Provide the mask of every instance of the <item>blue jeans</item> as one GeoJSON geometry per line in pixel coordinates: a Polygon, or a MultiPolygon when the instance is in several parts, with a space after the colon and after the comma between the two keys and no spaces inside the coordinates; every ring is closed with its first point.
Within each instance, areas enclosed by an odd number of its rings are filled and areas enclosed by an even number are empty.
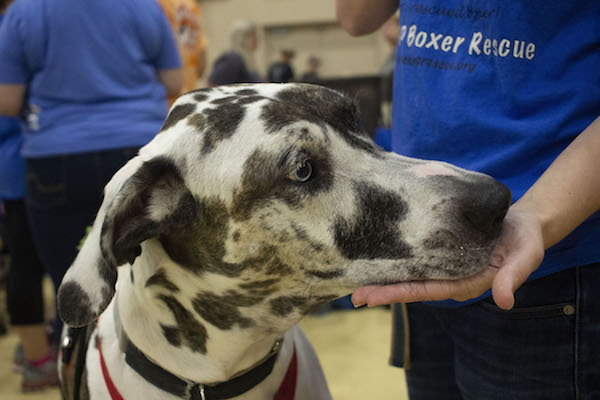
{"type": "Polygon", "coordinates": [[[468,306],[453,309],[437,308],[419,303],[407,304],[405,316],[400,305],[394,307],[394,328],[392,363],[399,367],[410,359],[406,374],[410,400],[483,399],[531,400],[540,399],[600,399],[600,263],[564,271],[526,283],[516,293],[516,307],[510,311],[500,310],[490,298],[468,306]]]}
{"type": "Polygon", "coordinates": [[[51,277],[57,290],[64,274],[76,256],[78,243],[85,235],[87,226],[91,225],[102,201],[104,187],[116,171],[138,152],[138,148],[126,148],[114,150],[42,158],[28,159],[26,165],[26,206],[34,241],[44,268],[51,277]]]}

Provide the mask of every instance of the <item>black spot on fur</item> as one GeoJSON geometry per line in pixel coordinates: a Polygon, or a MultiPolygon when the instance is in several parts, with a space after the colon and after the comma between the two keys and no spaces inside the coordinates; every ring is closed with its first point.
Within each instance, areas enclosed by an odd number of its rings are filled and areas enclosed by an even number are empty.
{"type": "Polygon", "coordinates": [[[172,282],[167,278],[166,271],[161,267],[157,272],[152,275],[145,283],[145,287],[155,286],[159,286],[164,288],[171,292],[176,293],[174,292],[179,292],[179,288],[172,282]]]}
{"type": "Polygon", "coordinates": [[[336,269],[334,270],[327,271],[311,270],[307,270],[306,269],[305,274],[310,275],[316,277],[320,279],[328,280],[331,279],[338,278],[344,275],[344,271],[341,269],[336,269]]]}
{"type": "Polygon", "coordinates": [[[213,109],[206,109],[203,111],[206,117],[207,127],[205,134],[203,146],[202,150],[203,154],[211,152],[218,141],[229,138],[234,134],[245,115],[245,110],[243,106],[234,104],[225,104],[213,109]]]}
{"type": "Polygon", "coordinates": [[[203,114],[199,113],[196,113],[189,118],[188,123],[189,125],[194,127],[195,128],[197,132],[204,132],[204,131],[206,127],[206,120],[203,114]]]}
{"type": "Polygon", "coordinates": [[[170,344],[175,347],[180,347],[182,343],[182,340],[179,332],[177,328],[173,327],[165,326],[167,325],[160,324],[163,334],[163,335],[170,344]]]}
{"type": "Polygon", "coordinates": [[[280,281],[280,279],[276,278],[272,279],[270,279],[257,281],[253,281],[239,284],[238,286],[242,289],[252,290],[259,289],[269,288],[271,287],[280,281]]]}
{"type": "Polygon", "coordinates": [[[258,93],[258,91],[254,89],[242,89],[237,91],[236,90],[235,94],[241,96],[250,96],[257,95],[258,93]]]}
{"type": "Polygon", "coordinates": [[[208,95],[203,93],[198,93],[193,96],[194,100],[198,102],[203,102],[207,100],[208,99],[208,95]]]}
{"type": "Polygon", "coordinates": [[[190,91],[185,94],[188,95],[195,93],[198,94],[206,94],[211,92],[212,91],[217,89],[218,88],[206,87],[205,88],[201,88],[190,91]]]}
{"type": "MultiPolygon", "coordinates": [[[[166,304],[172,313],[176,322],[176,326],[167,331],[171,339],[170,343],[176,343],[178,342],[184,346],[188,347],[191,351],[206,354],[206,344],[208,337],[206,329],[203,324],[196,320],[191,312],[186,309],[174,296],[161,295],[157,297],[166,304]],[[176,334],[179,338],[173,338],[176,334]]],[[[168,341],[170,339],[165,335],[168,341]]]]}
{"type": "MultiPolygon", "coordinates": [[[[291,275],[293,272],[293,268],[283,262],[280,258],[276,256],[276,252],[273,252],[274,254],[268,257],[262,257],[265,261],[265,265],[266,267],[264,272],[268,275],[281,276],[291,275]]],[[[258,262],[261,262],[263,260],[257,259],[258,262]]]]}
{"type": "Polygon", "coordinates": [[[366,151],[377,157],[381,154],[381,149],[376,146],[368,136],[361,123],[358,108],[352,101],[335,91],[314,85],[299,85],[280,91],[276,96],[276,100],[264,105],[260,118],[264,120],[267,131],[274,133],[296,122],[303,121],[314,123],[322,127],[330,126],[339,133],[344,140],[352,147],[366,151]]]}
{"type": "Polygon", "coordinates": [[[235,231],[232,237],[232,238],[234,242],[238,242],[240,239],[241,235],[239,231],[235,231]]]}
{"type": "Polygon", "coordinates": [[[230,216],[223,202],[215,198],[201,200],[197,201],[197,215],[186,229],[176,230],[162,234],[159,239],[168,255],[181,266],[195,273],[200,274],[206,271],[220,274],[230,277],[238,277],[244,269],[244,265],[228,263],[222,261],[225,254],[224,244],[227,237],[230,216]]]}
{"type": "Polygon", "coordinates": [[[275,316],[286,317],[295,310],[303,315],[307,314],[318,305],[329,302],[338,297],[334,295],[328,295],[324,296],[319,296],[310,298],[301,296],[283,296],[270,300],[271,311],[275,316]]]}
{"type": "Polygon", "coordinates": [[[96,264],[97,268],[98,268],[98,272],[101,278],[114,293],[114,290],[117,278],[117,273],[116,268],[112,266],[102,257],[96,264]]]}
{"type": "Polygon", "coordinates": [[[274,279],[270,279],[258,281],[252,281],[243,283],[238,285],[239,288],[246,292],[249,296],[258,297],[263,299],[274,293],[277,289],[277,283],[281,281],[278,277],[274,279]]]}
{"type": "Polygon", "coordinates": [[[62,320],[69,325],[75,327],[85,326],[95,319],[96,315],[92,309],[92,304],[89,297],[78,283],[70,281],[70,282],[61,283],[57,299],[58,312],[62,320]]]}
{"type": "Polygon", "coordinates": [[[408,205],[399,195],[372,184],[356,184],[355,192],[357,201],[356,214],[349,220],[338,218],[333,227],[336,245],[344,256],[350,259],[404,259],[412,256],[412,249],[402,238],[397,224],[404,219],[408,209],[408,205]]]}
{"type": "Polygon", "coordinates": [[[306,297],[296,296],[286,296],[284,297],[279,297],[271,300],[270,303],[271,307],[271,311],[274,315],[282,317],[289,315],[295,308],[303,309],[308,302],[308,300],[306,297]]]}
{"type": "Polygon", "coordinates": [[[231,104],[235,102],[238,98],[237,96],[226,96],[228,97],[223,97],[214,99],[209,103],[214,104],[219,104],[217,105],[224,104],[231,104]]]}
{"type": "Polygon", "coordinates": [[[168,129],[176,124],[176,123],[185,118],[189,115],[195,110],[196,106],[195,104],[191,104],[187,103],[189,104],[184,104],[178,105],[172,108],[161,129],[161,132],[168,129]]]}
{"type": "Polygon", "coordinates": [[[240,98],[237,102],[238,105],[245,105],[250,104],[263,100],[268,99],[267,97],[261,96],[250,96],[248,97],[244,97],[240,98]]]}
{"type": "Polygon", "coordinates": [[[96,263],[98,270],[98,272],[101,278],[109,287],[114,288],[117,280],[117,272],[116,267],[110,263],[104,258],[100,258],[96,263]]]}
{"type": "Polygon", "coordinates": [[[254,324],[252,320],[243,316],[239,309],[241,307],[250,307],[260,302],[263,298],[259,296],[246,295],[233,291],[228,291],[224,295],[219,296],[209,292],[199,293],[192,302],[195,311],[205,320],[221,330],[230,330],[235,324],[242,328],[246,328],[254,324]]]}

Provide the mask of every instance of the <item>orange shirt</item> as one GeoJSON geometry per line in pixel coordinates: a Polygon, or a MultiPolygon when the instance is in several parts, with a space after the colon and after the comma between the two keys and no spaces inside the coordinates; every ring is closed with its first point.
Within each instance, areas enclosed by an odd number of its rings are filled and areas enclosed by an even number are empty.
{"type": "Polygon", "coordinates": [[[182,61],[183,79],[183,93],[193,90],[197,88],[197,81],[204,71],[206,39],[203,31],[201,10],[194,0],[158,0],[158,1],[168,18],[174,31],[175,36],[177,40],[182,61]]]}

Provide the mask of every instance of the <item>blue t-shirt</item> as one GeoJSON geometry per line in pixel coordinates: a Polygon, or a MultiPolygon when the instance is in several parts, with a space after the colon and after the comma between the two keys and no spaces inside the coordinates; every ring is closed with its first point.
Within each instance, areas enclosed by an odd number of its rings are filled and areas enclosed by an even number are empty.
{"type": "Polygon", "coordinates": [[[24,84],[28,85],[24,132],[25,137],[22,154],[27,158],[31,158],[144,145],[158,132],[167,112],[166,90],[157,77],[157,70],[178,68],[181,64],[176,42],[166,17],[155,0],[18,0],[7,10],[0,32],[0,83],[24,84]]]}
{"type": "MultiPolygon", "coordinates": [[[[504,183],[511,189],[514,201],[521,197],[568,144],[600,114],[600,1],[575,1],[550,2],[543,0],[521,0],[508,2],[488,0],[400,1],[400,38],[397,49],[394,89],[393,151],[408,156],[446,161],[462,167],[487,173],[504,183]]],[[[570,267],[600,262],[600,214],[596,213],[560,243],[547,250],[545,259],[539,269],[532,274],[532,280],[570,267]]],[[[448,301],[444,305],[461,304],[448,301]]]]}
{"type": "MultiPolygon", "coordinates": [[[[3,199],[20,199],[24,198],[25,192],[25,163],[23,158],[19,155],[22,143],[22,138],[18,118],[0,117],[0,201],[3,199]]],[[[2,24],[3,14],[0,14],[0,27],[2,24]]]]}

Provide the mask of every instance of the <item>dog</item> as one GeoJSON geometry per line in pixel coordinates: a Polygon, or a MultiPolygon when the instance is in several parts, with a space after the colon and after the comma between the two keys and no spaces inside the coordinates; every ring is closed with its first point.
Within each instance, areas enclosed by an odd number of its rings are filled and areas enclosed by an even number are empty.
{"type": "Polygon", "coordinates": [[[387,152],[376,146],[362,127],[357,106],[342,94],[319,86],[303,84],[244,84],[196,90],[177,99],[157,136],[117,172],[105,188],[104,199],[86,241],[64,278],[57,297],[60,316],[71,327],[91,326],[80,395],[94,399],[254,399],[293,398],[299,400],[331,399],[316,355],[296,323],[314,307],[350,293],[359,286],[431,279],[457,279],[473,275],[486,266],[510,202],[510,191],[491,177],[443,163],[409,158],[387,152]]]}

